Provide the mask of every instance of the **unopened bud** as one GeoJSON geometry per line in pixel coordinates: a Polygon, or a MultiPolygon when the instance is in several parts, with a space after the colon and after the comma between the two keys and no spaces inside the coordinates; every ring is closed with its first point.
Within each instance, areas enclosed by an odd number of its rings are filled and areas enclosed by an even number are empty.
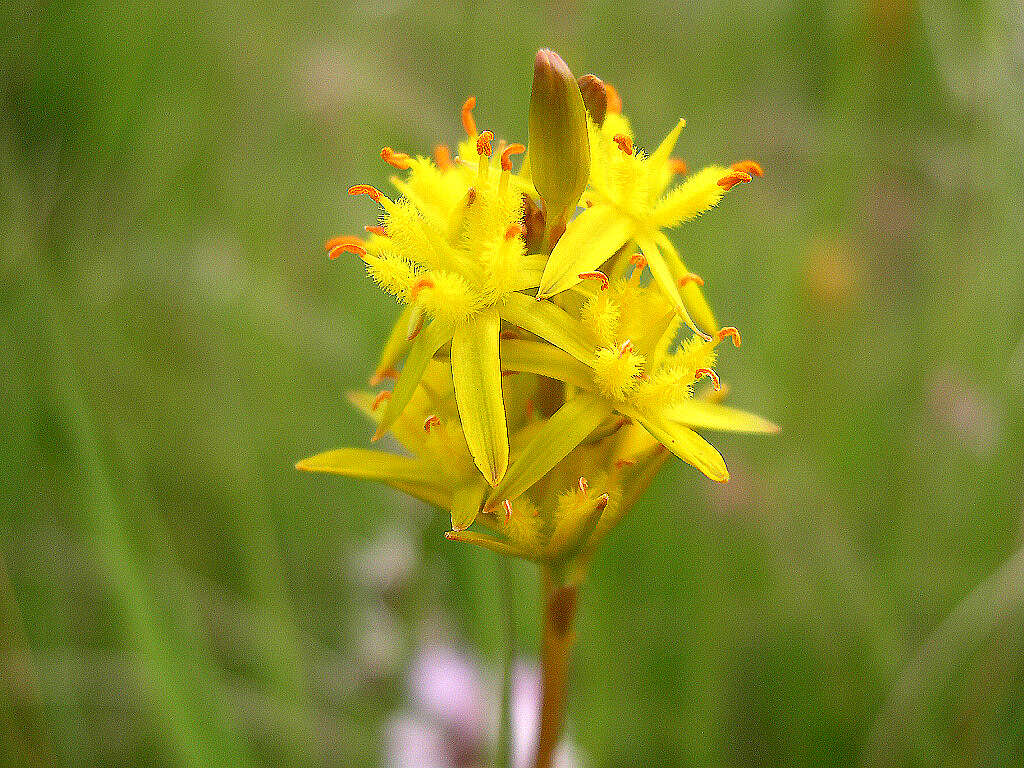
{"type": "Polygon", "coordinates": [[[553,51],[542,49],[536,54],[529,120],[529,148],[531,169],[534,183],[545,204],[549,227],[566,220],[575,208],[587,184],[590,167],[589,138],[586,117],[586,108],[579,86],[565,62],[553,51]]]}
{"type": "Polygon", "coordinates": [[[603,124],[607,113],[608,101],[607,90],[603,81],[593,74],[587,74],[579,79],[578,83],[585,106],[595,124],[599,126],[603,124]]]}

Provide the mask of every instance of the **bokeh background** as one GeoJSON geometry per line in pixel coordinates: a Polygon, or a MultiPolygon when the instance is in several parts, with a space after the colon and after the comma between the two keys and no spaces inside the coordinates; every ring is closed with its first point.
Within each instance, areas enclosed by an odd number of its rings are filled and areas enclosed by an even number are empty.
{"type": "MultiPolygon", "coordinates": [[[[376,766],[395,760],[395,718],[420,706],[410,672],[427,648],[450,648],[495,691],[503,637],[497,567],[491,554],[444,541],[442,515],[374,485],[295,473],[294,461],[324,448],[364,444],[370,432],[344,397],[364,382],[397,308],[367,282],[356,259],[327,262],[321,242],[371,222],[372,206],[343,194],[351,183],[387,184],[381,145],[417,152],[458,137],[461,100],[475,93],[481,126],[524,140],[533,54],[539,46],[556,47],[579,75],[592,70],[618,87],[642,145],[653,146],[680,115],[689,119],[679,150],[691,166],[756,157],[768,172],[676,235],[724,321],[742,328],[744,347],[721,367],[740,404],[780,423],[779,437],[720,437],[734,480],[720,487],[673,463],[603,549],[582,600],[568,720],[582,766],[999,766],[1024,765],[1024,554],[1021,550],[1024,370],[1024,121],[1024,11],[1016,0],[806,0],[504,4],[449,2],[225,3],[12,0],[0,12],[0,577],[0,765],[376,766]]],[[[535,654],[538,585],[525,564],[513,571],[523,660],[535,654]]]]}

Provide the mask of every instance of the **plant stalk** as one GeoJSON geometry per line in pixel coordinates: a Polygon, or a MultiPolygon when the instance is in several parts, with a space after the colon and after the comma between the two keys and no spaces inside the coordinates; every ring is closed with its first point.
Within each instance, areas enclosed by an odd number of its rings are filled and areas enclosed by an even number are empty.
{"type": "Polygon", "coordinates": [[[574,640],[573,624],[577,607],[578,587],[573,584],[566,585],[555,579],[550,570],[545,568],[543,572],[543,623],[541,643],[542,696],[540,716],[540,726],[534,768],[549,768],[561,733],[565,710],[568,668],[571,648],[574,640]]]}

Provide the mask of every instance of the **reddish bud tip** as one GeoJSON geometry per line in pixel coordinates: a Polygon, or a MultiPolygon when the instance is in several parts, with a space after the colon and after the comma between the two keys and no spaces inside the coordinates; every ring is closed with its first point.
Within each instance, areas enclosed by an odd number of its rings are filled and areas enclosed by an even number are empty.
{"type": "Polygon", "coordinates": [[[594,123],[599,126],[603,124],[608,110],[608,94],[606,86],[599,78],[592,74],[587,74],[577,81],[587,110],[594,123]]]}
{"type": "Polygon", "coordinates": [[[743,171],[733,171],[717,181],[717,184],[727,191],[737,184],[742,183],[749,183],[752,179],[751,175],[743,171]]]}
{"type": "Polygon", "coordinates": [[[716,335],[717,342],[723,341],[726,337],[731,336],[735,347],[741,347],[741,338],[740,333],[737,328],[729,326],[731,327],[725,327],[718,331],[716,335]]]}

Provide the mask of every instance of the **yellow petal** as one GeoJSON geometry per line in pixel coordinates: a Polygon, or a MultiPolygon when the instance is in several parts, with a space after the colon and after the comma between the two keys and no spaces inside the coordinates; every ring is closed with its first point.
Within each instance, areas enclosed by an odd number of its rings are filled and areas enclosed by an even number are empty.
{"type": "Polygon", "coordinates": [[[502,555],[527,559],[532,559],[530,555],[524,550],[486,535],[471,531],[450,531],[445,534],[447,540],[474,544],[502,555]]]}
{"type": "Polygon", "coordinates": [[[449,507],[452,495],[446,490],[444,476],[438,472],[438,468],[415,459],[383,452],[352,448],[343,448],[322,453],[298,462],[296,468],[303,471],[330,473],[353,478],[383,482],[401,491],[440,507],[449,507]]]}
{"type": "Polygon", "coordinates": [[[697,326],[691,317],[683,300],[669,264],[666,261],[653,239],[640,238],[637,242],[646,260],[655,281],[663,293],[686,324],[697,333],[706,336],[697,326]]]}
{"type": "Polygon", "coordinates": [[[673,227],[691,219],[715,206],[723,197],[726,190],[717,182],[729,173],[729,169],[719,166],[710,166],[692,175],[662,198],[653,212],[659,227],[673,227]]]}
{"type": "Polygon", "coordinates": [[[499,310],[502,319],[539,336],[582,362],[590,364],[594,358],[593,344],[587,342],[583,328],[575,319],[562,309],[549,302],[542,302],[520,293],[507,294],[499,310]]]}
{"type": "Polygon", "coordinates": [[[477,466],[491,485],[497,485],[507,470],[509,448],[505,413],[501,388],[501,369],[499,359],[499,318],[496,309],[489,309],[478,314],[456,329],[452,342],[451,356],[452,372],[458,409],[467,443],[477,466]]]}
{"type": "Polygon", "coordinates": [[[470,527],[475,520],[482,506],[487,489],[486,485],[480,481],[457,489],[452,495],[451,511],[452,527],[453,531],[462,531],[470,527]]]}
{"type": "Polygon", "coordinates": [[[593,370],[566,353],[546,343],[517,340],[506,340],[501,343],[501,369],[505,370],[531,373],[557,380],[585,389],[594,389],[593,370]]]}
{"type": "Polygon", "coordinates": [[[668,133],[659,146],[650,157],[648,161],[654,165],[659,165],[667,163],[677,143],[682,130],[685,126],[685,120],[680,118],[674,128],[668,133]]]}
{"type": "Polygon", "coordinates": [[[505,500],[513,501],[537,482],[585,439],[613,411],[606,400],[581,392],[562,406],[536,433],[510,468],[503,481],[492,490],[485,505],[487,509],[494,509],[505,500]]]}
{"type": "Polygon", "coordinates": [[[413,342],[404,365],[386,406],[373,439],[378,438],[391,428],[413,396],[431,358],[452,336],[451,326],[435,321],[421,331],[413,342]]]}
{"type": "Polygon", "coordinates": [[[374,374],[375,378],[395,368],[412,343],[407,339],[409,321],[412,311],[412,306],[407,306],[396,321],[381,354],[374,374]]]}
{"type": "Polygon", "coordinates": [[[618,213],[610,206],[598,204],[584,211],[571,221],[550,255],[542,276],[537,297],[542,299],[568,289],[580,282],[578,274],[594,271],[630,239],[632,226],[630,220],[618,213]]]}
{"type": "MultiPolygon", "coordinates": [[[[704,292],[699,283],[692,281],[687,281],[680,290],[680,294],[689,314],[703,331],[713,336],[719,329],[715,316],[705,297],[704,292]]],[[[659,232],[655,238],[664,258],[672,271],[673,277],[677,284],[680,279],[690,273],[680,255],[668,237],[659,232]]]]}
{"type": "Polygon", "coordinates": [[[776,433],[780,430],[777,425],[755,414],[704,400],[689,399],[673,407],[667,415],[669,419],[692,428],[749,433],[776,433]]]}
{"type": "Polygon", "coordinates": [[[723,457],[711,444],[687,427],[660,417],[630,411],[627,415],[632,417],[674,454],[695,467],[711,479],[721,483],[730,479],[723,457]]]}

